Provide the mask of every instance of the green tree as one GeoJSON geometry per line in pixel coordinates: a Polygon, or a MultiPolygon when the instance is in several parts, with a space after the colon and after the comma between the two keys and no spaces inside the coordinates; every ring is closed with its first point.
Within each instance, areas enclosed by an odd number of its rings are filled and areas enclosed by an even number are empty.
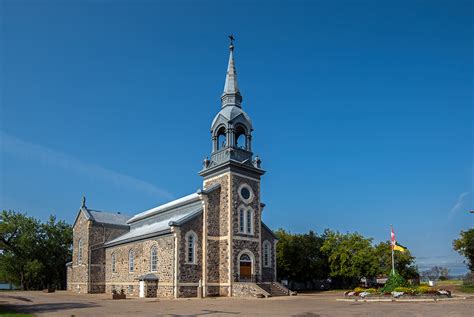
{"type": "MultiPolygon", "coordinates": [[[[419,277],[418,270],[414,263],[415,257],[412,256],[409,250],[407,250],[404,252],[394,251],[395,268],[396,272],[400,274],[403,278],[407,279],[411,279],[419,277]]],[[[378,262],[378,267],[377,274],[386,275],[390,275],[392,268],[391,249],[391,245],[389,241],[384,241],[386,242],[381,242],[374,247],[375,256],[378,262]]]]}
{"type": "Polygon", "coordinates": [[[1,211],[0,216],[0,277],[7,281],[18,285],[23,289],[39,289],[48,286],[60,288],[64,287],[66,272],[65,264],[71,256],[72,232],[72,227],[62,221],[56,222],[55,217],[50,217],[48,221],[42,224],[37,220],[24,214],[11,211],[1,211]]]}
{"type": "Polygon", "coordinates": [[[12,212],[14,211],[3,211],[0,215],[0,250],[2,250],[0,258],[0,267],[2,277],[7,281],[18,285],[23,289],[29,289],[31,286],[35,288],[37,286],[32,278],[38,276],[37,267],[30,263],[39,257],[39,245],[37,236],[39,235],[39,222],[36,220],[23,214],[12,212]]]}
{"type": "Polygon", "coordinates": [[[378,269],[378,263],[374,251],[371,238],[366,238],[357,233],[351,233],[343,234],[329,230],[326,230],[323,236],[325,240],[320,250],[328,256],[328,260],[330,269],[330,276],[338,280],[338,284],[346,286],[358,283],[360,278],[364,277],[368,278],[376,276],[378,269]]]}
{"type": "Polygon", "coordinates": [[[277,246],[277,263],[278,277],[295,281],[310,281],[314,279],[325,279],[328,275],[328,266],[327,257],[322,253],[320,249],[323,243],[323,238],[311,231],[307,234],[292,234],[282,229],[278,229],[275,233],[279,239],[277,246]]]}
{"type": "Polygon", "coordinates": [[[459,238],[453,241],[453,247],[456,251],[467,259],[467,264],[472,273],[474,270],[474,229],[469,229],[465,231],[461,231],[459,238]]]}

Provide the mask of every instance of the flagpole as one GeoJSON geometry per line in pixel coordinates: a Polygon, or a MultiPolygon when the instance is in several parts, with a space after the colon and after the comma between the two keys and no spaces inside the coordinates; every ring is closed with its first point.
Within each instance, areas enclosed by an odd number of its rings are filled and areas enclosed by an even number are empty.
{"type": "MultiPolygon", "coordinates": [[[[395,274],[394,257],[394,246],[392,240],[393,240],[391,236],[391,250],[392,266],[392,274],[395,274]]],[[[390,224],[391,228],[391,235],[393,232],[393,226],[391,225],[390,224]]]]}

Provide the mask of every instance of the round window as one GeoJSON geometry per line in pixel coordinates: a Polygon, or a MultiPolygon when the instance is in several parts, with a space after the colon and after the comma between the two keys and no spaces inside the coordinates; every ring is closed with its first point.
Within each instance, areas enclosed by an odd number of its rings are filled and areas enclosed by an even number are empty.
{"type": "Polygon", "coordinates": [[[238,189],[238,194],[240,198],[243,202],[248,204],[248,203],[252,202],[253,198],[254,198],[254,194],[251,187],[247,184],[244,183],[243,185],[242,183],[238,189]]]}
{"type": "Polygon", "coordinates": [[[248,188],[247,187],[243,187],[241,190],[241,196],[246,200],[248,200],[250,198],[251,194],[248,188]]]}

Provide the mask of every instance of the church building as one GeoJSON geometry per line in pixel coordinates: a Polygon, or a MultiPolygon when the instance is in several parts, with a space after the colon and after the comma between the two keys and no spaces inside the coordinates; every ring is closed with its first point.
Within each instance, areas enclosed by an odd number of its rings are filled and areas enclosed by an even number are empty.
{"type": "Polygon", "coordinates": [[[211,124],[212,153],[203,162],[203,166],[199,174],[203,179],[202,189],[189,195],[129,217],[122,214],[94,210],[87,206],[84,198],[73,226],[73,259],[68,265],[68,290],[79,293],[110,293],[123,290],[127,295],[144,297],[249,296],[261,295],[268,296],[277,293],[288,294],[288,290],[276,282],[276,235],[261,221],[265,205],[261,200],[260,180],[264,174],[259,157],[254,157],[252,150],[252,121],[242,107],[242,96],[239,90],[234,62],[234,46],[231,41],[229,59],[223,94],[221,98],[221,107],[211,124]]]}

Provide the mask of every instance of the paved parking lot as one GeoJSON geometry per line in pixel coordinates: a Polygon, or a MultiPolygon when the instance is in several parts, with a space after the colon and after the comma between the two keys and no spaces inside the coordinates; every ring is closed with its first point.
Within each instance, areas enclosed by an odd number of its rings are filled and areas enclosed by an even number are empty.
{"type": "Polygon", "coordinates": [[[30,292],[0,292],[0,305],[10,310],[33,313],[39,316],[235,316],[304,316],[308,317],[327,316],[471,316],[474,311],[474,298],[469,298],[465,300],[456,300],[432,302],[393,302],[380,302],[372,303],[335,301],[342,296],[335,292],[312,294],[302,294],[291,297],[279,297],[264,299],[217,298],[199,299],[143,299],[111,300],[110,295],[98,294],[89,294],[77,295],[63,291],[54,293],[30,292]]]}

